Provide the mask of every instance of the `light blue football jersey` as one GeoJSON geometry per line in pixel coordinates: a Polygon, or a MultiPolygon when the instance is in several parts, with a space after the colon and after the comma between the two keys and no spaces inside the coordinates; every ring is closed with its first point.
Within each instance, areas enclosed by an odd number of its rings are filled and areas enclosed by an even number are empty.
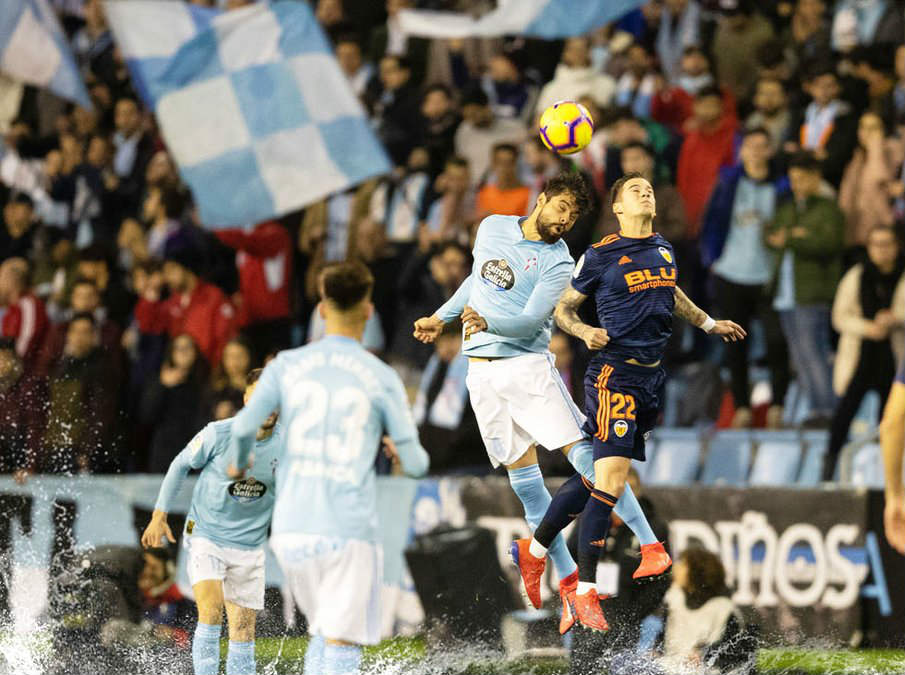
{"type": "Polygon", "coordinates": [[[450,321],[461,314],[466,303],[487,321],[488,329],[473,335],[462,344],[466,356],[485,357],[507,357],[548,351],[553,323],[552,313],[559,298],[568,285],[574,264],[566,244],[563,240],[550,244],[525,239],[520,224],[523,217],[492,215],[484,219],[479,226],[473,251],[474,262],[471,274],[453,296],[435,314],[445,321],[450,321]]]}
{"type": "Polygon", "coordinates": [[[375,460],[384,432],[394,440],[404,472],[415,477],[426,473],[429,457],[420,444],[402,382],[392,368],[365,350],[357,340],[330,334],[318,342],[296,349],[284,351],[266,366],[246,407],[233,420],[232,439],[237,466],[244,466],[257,427],[276,406],[285,425],[285,453],[277,468],[277,496],[272,525],[272,534],[298,533],[377,541],[377,525],[375,460]]]}
{"type": "Polygon", "coordinates": [[[197,434],[172,462],[162,485],[155,508],[167,512],[185,477],[190,469],[201,470],[193,492],[191,505],[186,522],[186,534],[204,537],[221,546],[234,548],[253,549],[261,547],[266,540],[274,504],[277,466],[282,451],[283,427],[279,422],[268,439],[255,442],[253,467],[242,481],[229,478],[226,472],[229,464],[228,455],[232,418],[208,424],[197,434]]]}

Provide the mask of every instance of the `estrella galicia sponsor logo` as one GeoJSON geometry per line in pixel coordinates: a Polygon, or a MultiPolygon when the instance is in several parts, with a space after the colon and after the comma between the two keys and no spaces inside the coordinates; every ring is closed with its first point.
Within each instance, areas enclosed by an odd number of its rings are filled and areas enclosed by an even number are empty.
{"type": "Polygon", "coordinates": [[[484,282],[496,287],[495,290],[504,291],[509,290],[514,286],[515,280],[515,275],[511,266],[503,259],[492,259],[484,263],[481,269],[481,277],[484,282]]]}
{"type": "Polygon", "coordinates": [[[232,498],[240,503],[250,503],[258,500],[265,494],[267,489],[265,484],[258,481],[254,477],[250,477],[244,480],[231,483],[228,488],[228,492],[232,498]]]}

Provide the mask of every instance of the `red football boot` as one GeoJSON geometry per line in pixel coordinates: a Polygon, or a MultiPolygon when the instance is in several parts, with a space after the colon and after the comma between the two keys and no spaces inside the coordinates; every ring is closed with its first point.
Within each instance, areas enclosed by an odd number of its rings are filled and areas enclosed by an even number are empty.
{"type": "Polygon", "coordinates": [[[584,626],[592,630],[601,631],[606,631],[610,629],[604,616],[596,589],[593,589],[583,594],[575,593],[573,604],[574,612],[577,616],[577,620],[584,626]]]}
{"type": "Polygon", "coordinates": [[[519,568],[526,593],[530,602],[537,610],[542,607],[540,589],[542,576],[544,572],[546,557],[539,558],[531,555],[529,548],[531,539],[516,539],[510,546],[510,555],[515,565],[519,568]]]}
{"type": "Polygon", "coordinates": [[[642,559],[640,565],[633,574],[633,579],[647,581],[651,581],[667,573],[670,569],[672,565],[672,560],[661,542],[641,546],[642,559]]]}
{"type": "Polygon", "coordinates": [[[572,628],[576,619],[571,607],[577,587],[578,579],[578,575],[577,570],[570,575],[560,581],[559,586],[560,597],[562,606],[562,613],[559,628],[560,634],[564,634],[572,628]]]}

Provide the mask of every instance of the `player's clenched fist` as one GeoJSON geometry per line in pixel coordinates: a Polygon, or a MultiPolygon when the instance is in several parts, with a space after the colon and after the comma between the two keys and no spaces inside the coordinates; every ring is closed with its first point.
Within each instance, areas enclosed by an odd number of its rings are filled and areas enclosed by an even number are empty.
{"type": "Polygon", "coordinates": [[[585,343],[589,350],[599,350],[606,346],[609,341],[609,337],[606,329],[587,326],[582,332],[580,336],[585,343]]]}
{"type": "Polygon", "coordinates": [[[431,343],[439,336],[443,328],[445,322],[435,316],[421,318],[415,321],[413,334],[416,339],[426,344],[431,343]]]}

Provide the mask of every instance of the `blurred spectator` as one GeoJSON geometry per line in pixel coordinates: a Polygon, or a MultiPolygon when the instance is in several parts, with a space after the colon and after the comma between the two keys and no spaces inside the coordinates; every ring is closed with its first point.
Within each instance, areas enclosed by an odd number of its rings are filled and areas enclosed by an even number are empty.
{"type": "Polygon", "coordinates": [[[611,77],[594,69],[591,64],[589,39],[582,37],[575,37],[566,39],[561,58],[553,79],[542,88],[535,109],[535,118],[541,115],[546,108],[561,100],[575,100],[587,94],[601,107],[609,106],[615,93],[615,83],[611,77]]]}
{"type": "Polygon", "coordinates": [[[88,279],[94,282],[101,294],[101,304],[106,308],[109,318],[122,326],[126,326],[134,304],[134,299],[126,289],[115,269],[110,262],[106,249],[101,244],[94,244],[79,251],[75,277],[88,279]]]}
{"type": "Polygon", "coordinates": [[[658,182],[672,182],[679,154],[679,143],[682,141],[663,126],[651,120],[637,118],[627,108],[615,108],[601,115],[600,127],[606,132],[607,154],[605,165],[605,179],[606,189],[601,197],[603,201],[609,198],[608,189],[622,174],[620,154],[622,148],[633,142],[643,143],[650,147],[656,157],[654,176],[658,182]]]}
{"type": "MultiPolygon", "coordinates": [[[[409,63],[405,57],[388,54],[379,61],[379,91],[371,94],[371,109],[378,135],[395,165],[403,164],[417,141],[413,131],[419,127],[419,114],[420,96],[415,86],[411,81],[411,71],[409,63]]],[[[372,83],[372,93],[376,85],[372,83]]]]}
{"type": "Polygon", "coordinates": [[[701,20],[701,11],[698,3],[693,0],[665,0],[661,12],[659,28],[656,39],[656,49],[662,69],[669,83],[675,83],[679,75],[681,58],[685,48],[694,45],[701,44],[700,24],[701,20]]]}
{"type": "Polygon", "coordinates": [[[43,440],[44,449],[38,465],[40,471],[49,473],[112,472],[119,467],[119,459],[115,451],[118,406],[121,382],[118,371],[112,368],[98,348],[97,325],[92,313],[82,313],[74,316],[68,325],[62,355],[53,369],[49,381],[48,425],[43,440]]]}
{"type": "Polygon", "coordinates": [[[182,226],[180,221],[185,209],[185,197],[175,188],[152,187],[147,194],[143,206],[143,214],[150,224],[146,237],[146,245],[149,255],[158,259],[163,259],[167,243],[178,234],[182,226]]]}
{"type": "Polygon", "coordinates": [[[832,308],[832,325],[840,335],[833,371],[833,389],[840,398],[833,415],[830,440],[824,462],[823,480],[832,481],[839,453],[847,439],[850,424],[867,392],[876,391],[883,402],[878,410],[883,410],[896,370],[896,362],[901,362],[905,348],[901,325],[905,318],[905,260],[901,255],[894,230],[887,226],[877,225],[871,228],[867,236],[867,254],[863,263],[856,264],[843,277],[838,286],[832,308]]]}
{"type": "Polygon", "coordinates": [[[720,167],[733,163],[733,142],[738,120],[732,113],[726,110],[721,92],[716,87],[704,87],[695,97],[692,116],[689,120],[690,130],[685,137],[679,155],[676,185],[684,203],[689,228],[688,235],[693,238],[697,236],[702,215],[717,178],[720,167]]]}
{"type": "Polygon", "coordinates": [[[119,267],[124,271],[130,271],[134,266],[148,261],[151,256],[148,246],[145,232],[140,223],[135,218],[127,218],[122,221],[117,237],[118,257],[119,267]]]}
{"type": "Polygon", "coordinates": [[[713,41],[714,65],[719,85],[731,92],[736,100],[747,99],[751,94],[758,75],[757,70],[751,67],[751,56],[772,38],[773,30],[769,22],[760,14],[756,12],[753,3],[749,0],[720,0],[721,14],[713,41]]]}
{"type": "Polygon", "coordinates": [[[663,78],[654,71],[654,57],[643,44],[635,43],[628,48],[626,55],[626,67],[625,71],[616,83],[614,101],[616,105],[629,108],[635,116],[645,118],[651,117],[652,102],[658,87],[658,80],[663,78]]]}
{"type": "Polygon", "coordinates": [[[898,45],[895,51],[895,69],[896,83],[893,92],[893,101],[896,120],[905,118],[905,45],[898,45]]]}
{"type": "Polygon", "coordinates": [[[409,36],[402,31],[399,23],[398,12],[413,5],[410,0],[386,0],[387,21],[370,30],[369,61],[376,63],[381,62],[382,58],[389,55],[404,56],[410,67],[412,81],[415,86],[420,86],[424,79],[427,67],[427,60],[430,42],[426,39],[409,36]]]}
{"type": "Polygon", "coordinates": [[[209,364],[215,366],[219,363],[223,347],[235,330],[235,311],[223,292],[217,287],[200,279],[196,271],[201,265],[201,255],[192,245],[179,241],[168,247],[165,257],[162,278],[152,276],[136,306],[135,313],[139,329],[143,333],[154,335],[166,334],[173,338],[185,333],[191,337],[209,364]],[[171,293],[167,299],[162,299],[161,281],[171,293]]]}
{"type": "Polygon", "coordinates": [[[794,63],[797,68],[801,64],[812,62],[830,53],[830,26],[826,16],[826,3],[822,0],[797,0],[793,14],[783,41],[789,45],[794,56],[794,63]]]}
{"type": "Polygon", "coordinates": [[[858,146],[846,168],[839,189],[839,205],[846,217],[845,244],[863,249],[869,232],[876,226],[893,224],[894,216],[891,199],[902,194],[902,182],[896,180],[896,174],[905,158],[901,141],[886,138],[883,120],[874,112],[866,112],[860,117],[857,134],[858,146]]]}
{"type": "Polygon", "coordinates": [[[453,154],[456,131],[462,119],[456,110],[452,92],[445,84],[435,84],[430,86],[425,90],[420,109],[422,118],[420,129],[422,145],[426,148],[430,157],[429,172],[432,177],[436,177],[443,169],[445,160],[453,154]]]}
{"type": "Polygon", "coordinates": [[[352,35],[343,35],[336,40],[335,54],[340,66],[356,95],[361,98],[365,95],[369,81],[373,78],[374,71],[373,66],[363,60],[361,45],[352,35]]]}
{"type": "Polygon", "coordinates": [[[204,412],[212,419],[223,419],[216,412],[218,404],[231,403],[233,411],[238,411],[243,405],[243,398],[246,386],[246,378],[253,365],[252,345],[242,337],[235,337],[225,344],[222,361],[214,370],[211,380],[211,385],[204,412]]]}
{"type": "Polygon", "coordinates": [[[290,294],[292,274],[292,241],[286,228],[276,222],[266,221],[246,230],[236,228],[216,230],[215,234],[222,243],[237,251],[236,262],[239,272],[239,300],[237,304],[237,326],[241,328],[251,343],[255,357],[259,359],[272,350],[280,350],[290,347],[290,294]]]}
{"type": "Polygon", "coordinates": [[[765,230],[766,245],[777,253],[771,283],[774,309],[778,311],[782,328],[796,369],[798,381],[810,401],[811,417],[805,422],[815,427],[828,425],[835,402],[829,370],[830,360],[830,339],[829,328],[830,306],[841,271],[841,259],[844,242],[844,215],[834,201],[819,194],[821,180],[819,163],[812,153],[802,152],[790,159],[789,180],[794,199],[780,206],[772,223],[765,230]]]}
{"type": "MultiPolygon", "coordinates": [[[[661,86],[651,102],[650,117],[680,133],[688,120],[692,116],[694,98],[703,88],[713,86],[715,82],[709,57],[699,46],[685,47],[681,62],[681,70],[674,86],[667,85],[661,86]]],[[[723,96],[727,110],[734,110],[735,106],[734,98],[728,89],[723,89],[723,96]]]]}
{"type": "MultiPolygon", "coordinates": [[[[772,396],[767,418],[768,428],[777,428],[782,421],[784,400],[789,380],[788,354],[779,321],[766,290],[773,266],[772,256],[764,244],[764,229],[773,220],[777,205],[788,192],[788,180],[771,172],[770,161],[772,154],[768,132],[761,127],[745,130],[739,153],[741,165],[723,168],[703,218],[701,245],[705,266],[710,267],[715,282],[716,302],[722,313],[729,316],[749,332],[752,319],[759,318],[764,328],[772,396]]],[[[735,411],[732,426],[738,428],[752,426],[748,369],[748,340],[725,345],[735,411]]]]}
{"type": "Polygon", "coordinates": [[[470,185],[470,174],[467,160],[452,155],[446,162],[444,170],[434,183],[434,190],[438,195],[428,208],[425,224],[431,243],[439,243],[445,241],[457,241],[467,243],[469,230],[475,219],[475,194],[470,185]]]}
{"type": "Polygon", "coordinates": [[[370,218],[362,218],[356,230],[357,243],[354,248],[356,258],[368,267],[375,279],[374,287],[371,298],[384,335],[391,336],[396,325],[397,306],[396,281],[400,270],[391,246],[387,242],[384,228],[370,218]]]}
{"type": "Polygon", "coordinates": [[[491,214],[510,215],[524,215],[530,212],[528,200],[531,194],[531,188],[521,183],[518,173],[519,152],[516,145],[501,143],[493,147],[491,164],[495,181],[486,183],[477,194],[476,205],[476,219],[480,220],[491,214]]]}
{"type": "Polygon", "coordinates": [[[525,175],[530,191],[527,201],[527,210],[521,215],[529,215],[533,209],[537,198],[543,190],[546,183],[549,179],[554,177],[563,170],[564,162],[560,156],[546,148],[538,133],[527,140],[523,145],[523,162],[527,171],[525,175]]]}
{"type": "Polygon", "coordinates": [[[70,293],[69,305],[65,313],[60,317],[61,321],[50,326],[43,341],[38,358],[37,371],[43,374],[50,373],[63,354],[70,321],[75,316],[87,313],[94,317],[96,330],[96,344],[110,367],[115,369],[114,377],[122,377],[123,356],[120,348],[122,329],[115,323],[107,318],[105,309],[101,304],[100,293],[93,281],[86,279],[76,279],[72,286],[70,293]]]}
{"type": "Polygon", "coordinates": [[[457,319],[446,324],[433,346],[435,351],[428,361],[422,375],[413,410],[414,417],[422,444],[429,449],[431,460],[431,471],[435,473],[487,473],[489,469],[478,426],[470,403],[465,381],[468,369],[468,360],[461,351],[462,335],[462,323],[457,319]]]}
{"type": "Polygon", "coordinates": [[[142,396],[139,413],[140,422],[152,428],[146,471],[152,473],[165,473],[172,459],[191,439],[201,424],[208,420],[202,419],[202,402],[206,394],[207,371],[208,367],[193,338],[186,332],[174,337],[169,344],[158,376],[146,383],[142,396]]]}
{"type": "Polygon", "coordinates": [[[482,184],[490,164],[490,154],[487,149],[501,143],[521,144],[527,135],[525,125],[518,120],[497,118],[490,107],[487,94],[480,89],[475,88],[463,95],[462,106],[463,121],[459,126],[455,135],[455,154],[467,160],[471,171],[472,185],[482,184]]]}
{"type": "Polygon", "coordinates": [[[487,95],[492,110],[495,116],[502,119],[518,119],[522,120],[529,111],[528,104],[537,92],[529,87],[525,82],[513,56],[505,52],[500,52],[491,57],[487,71],[481,79],[481,87],[487,95]]]}
{"type": "Polygon", "coordinates": [[[894,62],[895,58],[893,45],[882,45],[878,44],[857,49],[852,55],[850,60],[853,67],[853,74],[866,88],[867,97],[866,108],[883,118],[888,119],[893,117],[895,108],[894,101],[894,90],[896,82],[894,62]]]}
{"type": "Polygon", "coordinates": [[[426,216],[428,192],[430,185],[430,178],[427,172],[429,160],[427,152],[424,148],[419,147],[412,150],[405,167],[397,170],[393,175],[382,180],[371,196],[369,215],[374,221],[384,225],[388,241],[398,246],[400,255],[407,253],[413,246],[418,235],[420,224],[426,216]]]}
{"type": "Polygon", "coordinates": [[[28,283],[29,265],[24,258],[9,258],[0,264],[0,337],[13,339],[19,355],[29,367],[37,356],[46,331],[48,322],[44,303],[30,291],[28,283]]]}
{"type": "MultiPolygon", "coordinates": [[[[683,244],[686,238],[688,228],[682,199],[675,187],[666,181],[658,180],[655,174],[655,157],[650,147],[638,141],[632,141],[621,148],[620,161],[623,174],[639,172],[655,187],[657,208],[656,223],[656,231],[673,244],[678,259],[676,264],[681,266],[685,253],[697,255],[696,251],[683,244]]],[[[606,235],[619,231],[619,224],[611,207],[608,203],[601,211],[601,225],[593,238],[598,239],[606,235]]]]}
{"type": "Polygon", "coordinates": [[[116,101],[114,122],[116,131],[113,136],[114,153],[113,158],[113,174],[106,178],[106,187],[115,194],[122,215],[135,214],[137,211],[147,165],[153,153],[153,140],[143,129],[142,114],[136,99],[125,97],[116,101]]]}
{"type": "Polygon", "coordinates": [[[5,204],[3,210],[3,222],[4,226],[0,231],[0,262],[13,257],[27,258],[31,255],[36,228],[34,222],[34,201],[25,193],[15,193],[5,204]]]}
{"type": "Polygon", "coordinates": [[[798,147],[813,151],[822,164],[822,172],[825,179],[834,187],[838,187],[844,169],[852,154],[856,143],[857,118],[848,103],[839,98],[841,90],[835,68],[831,62],[823,62],[815,65],[805,74],[804,89],[811,97],[812,101],[797,118],[793,119],[791,130],[798,130],[797,139],[786,147],[786,151],[795,151],[798,147]]]}
{"type": "Polygon", "coordinates": [[[0,473],[13,474],[16,480],[20,481],[33,471],[40,452],[47,414],[47,394],[45,382],[26,370],[23,361],[16,351],[14,341],[8,338],[0,338],[0,473]]]}
{"type": "Polygon", "coordinates": [[[746,128],[762,127],[768,132],[770,140],[772,152],[775,156],[780,151],[790,129],[791,115],[788,107],[786,91],[782,81],[773,77],[760,77],[756,83],[753,100],[754,110],[746,120],[746,128]]]}
{"type": "Polygon", "coordinates": [[[726,584],[725,571],[719,556],[702,548],[689,548],[682,552],[673,569],[673,584],[664,598],[666,617],[662,660],[660,664],[667,672],[707,669],[707,672],[728,672],[745,664],[753,655],[757,645],[753,635],[747,634],[744,618],[731,599],[731,594],[726,584]]]}
{"type": "Polygon", "coordinates": [[[898,3],[890,0],[839,0],[835,5],[832,27],[832,46],[835,51],[848,52],[859,45],[868,45],[882,43],[900,43],[905,32],[905,18],[898,3]]]}

